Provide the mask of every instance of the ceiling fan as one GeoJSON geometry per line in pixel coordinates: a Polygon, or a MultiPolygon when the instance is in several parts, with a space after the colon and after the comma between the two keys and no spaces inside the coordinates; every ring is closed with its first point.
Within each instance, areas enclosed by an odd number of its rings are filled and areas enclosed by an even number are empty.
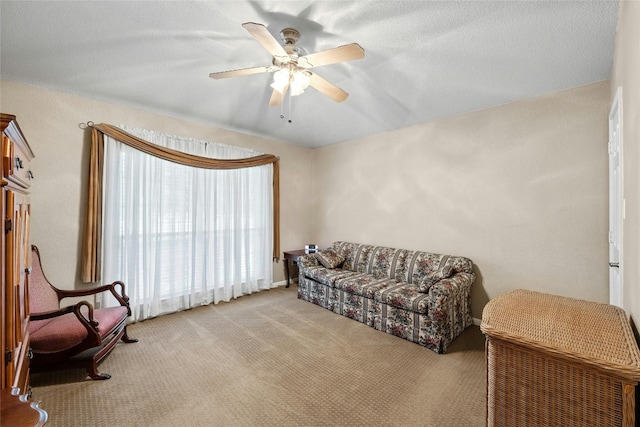
{"type": "Polygon", "coordinates": [[[241,25],[273,56],[272,65],[266,66],[210,73],[210,78],[219,79],[268,72],[274,72],[274,80],[271,85],[273,92],[269,102],[269,106],[277,106],[282,104],[284,97],[288,90],[291,97],[301,94],[310,85],[323,94],[338,102],[342,102],[348,97],[348,93],[309,70],[316,67],[364,58],[364,49],[356,43],[346,45],[315,53],[309,54],[302,48],[295,45],[301,35],[296,29],[286,28],[279,32],[284,45],[280,44],[264,25],[258,23],[248,22],[241,25]]]}

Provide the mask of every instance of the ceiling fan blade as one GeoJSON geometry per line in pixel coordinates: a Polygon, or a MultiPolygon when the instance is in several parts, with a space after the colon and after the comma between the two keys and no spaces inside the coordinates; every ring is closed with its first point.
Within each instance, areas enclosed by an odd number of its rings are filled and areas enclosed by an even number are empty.
{"type": "Polygon", "coordinates": [[[272,67],[255,67],[253,68],[249,68],[241,69],[219,72],[210,73],[208,77],[215,79],[220,79],[239,76],[255,74],[259,73],[272,71],[272,67]]]}
{"type": "Polygon", "coordinates": [[[280,92],[274,89],[272,95],[270,99],[269,104],[270,107],[274,106],[278,106],[281,105],[288,90],[289,86],[284,87],[284,93],[280,93],[280,92]]]}
{"type": "Polygon", "coordinates": [[[268,30],[264,25],[258,23],[248,22],[241,25],[269,52],[270,52],[272,56],[282,63],[290,62],[291,59],[283,47],[268,30]]]}
{"type": "Polygon", "coordinates": [[[339,102],[346,100],[349,95],[348,93],[314,73],[311,73],[310,80],[310,85],[316,89],[323,94],[333,99],[334,101],[339,102]]]}
{"type": "Polygon", "coordinates": [[[271,97],[269,101],[269,106],[271,107],[281,105],[283,100],[283,94],[276,90],[273,90],[271,97]]]}
{"type": "Polygon", "coordinates": [[[364,58],[364,50],[358,43],[351,43],[353,44],[346,45],[331,49],[299,57],[297,62],[300,67],[308,68],[317,67],[336,63],[349,61],[364,58]]]}

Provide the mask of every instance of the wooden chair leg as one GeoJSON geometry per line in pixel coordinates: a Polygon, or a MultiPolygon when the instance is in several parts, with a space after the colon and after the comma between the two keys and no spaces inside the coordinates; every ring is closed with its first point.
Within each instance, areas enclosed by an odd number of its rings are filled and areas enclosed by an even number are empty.
{"type": "MultiPolygon", "coordinates": [[[[102,373],[98,371],[97,366],[113,349],[118,341],[118,337],[116,335],[107,345],[91,357],[86,367],[87,375],[94,380],[106,380],[111,378],[111,375],[106,373],[102,373]]],[[[119,334],[123,342],[128,343],[134,343],[138,341],[137,339],[130,338],[127,333],[127,329],[125,325],[119,334]]]]}
{"type": "Polygon", "coordinates": [[[95,360],[92,360],[86,368],[87,374],[92,380],[107,380],[111,378],[111,375],[106,373],[102,373],[98,372],[95,360]]]}
{"type": "Polygon", "coordinates": [[[123,342],[128,343],[133,343],[138,342],[138,339],[132,338],[129,337],[128,334],[126,326],[125,325],[124,332],[124,333],[121,339],[122,339],[123,342]]]}

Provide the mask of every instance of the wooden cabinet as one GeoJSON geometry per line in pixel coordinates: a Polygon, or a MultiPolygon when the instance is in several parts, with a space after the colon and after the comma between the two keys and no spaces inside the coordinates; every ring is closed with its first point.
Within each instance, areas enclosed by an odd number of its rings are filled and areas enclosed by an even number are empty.
{"type": "Polygon", "coordinates": [[[19,127],[15,116],[0,113],[0,125],[2,132],[1,148],[2,152],[2,210],[3,226],[1,250],[2,254],[1,272],[2,288],[1,294],[2,326],[0,333],[3,353],[3,368],[0,373],[0,384],[3,391],[2,410],[3,418],[7,415],[8,405],[16,405],[8,396],[13,396],[30,409],[38,412],[38,420],[43,423],[46,419],[46,413],[27,401],[30,394],[29,375],[30,354],[28,329],[29,313],[28,279],[31,270],[30,229],[30,188],[33,175],[31,168],[31,161],[34,155],[19,127]]]}

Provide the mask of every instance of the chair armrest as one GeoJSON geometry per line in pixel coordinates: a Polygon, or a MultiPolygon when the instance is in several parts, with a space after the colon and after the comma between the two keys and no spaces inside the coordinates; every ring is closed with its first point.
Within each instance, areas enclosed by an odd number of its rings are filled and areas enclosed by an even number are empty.
{"type": "Polygon", "coordinates": [[[70,306],[59,309],[46,312],[34,313],[30,313],[30,321],[36,321],[49,319],[73,312],[74,306],[70,306]]]}
{"type": "Polygon", "coordinates": [[[104,285],[87,289],[68,290],[58,289],[58,294],[61,299],[69,297],[76,297],[94,295],[110,290],[110,289],[113,284],[108,285],[104,285]]]}
{"type": "Polygon", "coordinates": [[[121,281],[116,281],[112,283],[88,289],[72,290],[65,290],[57,289],[57,292],[59,300],[70,297],[77,297],[93,295],[109,291],[120,304],[122,306],[129,307],[129,299],[125,291],[125,284],[121,281]],[[119,290],[115,289],[119,286],[119,290]]]}
{"type": "Polygon", "coordinates": [[[52,319],[68,314],[73,313],[77,319],[87,331],[88,335],[87,341],[91,343],[92,346],[97,346],[101,344],[101,340],[98,327],[99,323],[94,317],[94,309],[91,303],[87,301],[81,301],[74,305],[65,307],[60,309],[47,312],[37,313],[30,313],[30,321],[34,321],[52,319]],[[83,313],[84,310],[87,314],[83,313]]]}
{"type": "Polygon", "coordinates": [[[101,340],[98,327],[100,323],[94,319],[94,309],[92,304],[86,301],[81,301],[73,306],[73,311],[78,319],[83,325],[87,330],[88,334],[91,336],[94,341],[94,345],[100,345],[101,340]],[[87,315],[81,312],[83,307],[86,307],[87,311],[87,315]]]}
{"type": "Polygon", "coordinates": [[[110,290],[113,296],[120,302],[121,306],[124,306],[128,308],[128,313],[130,317],[131,313],[129,303],[129,298],[125,290],[125,286],[124,282],[120,281],[115,281],[110,285],[110,290]],[[119,294],[116,289],[117,285],[120,289],[119,294]]]}

